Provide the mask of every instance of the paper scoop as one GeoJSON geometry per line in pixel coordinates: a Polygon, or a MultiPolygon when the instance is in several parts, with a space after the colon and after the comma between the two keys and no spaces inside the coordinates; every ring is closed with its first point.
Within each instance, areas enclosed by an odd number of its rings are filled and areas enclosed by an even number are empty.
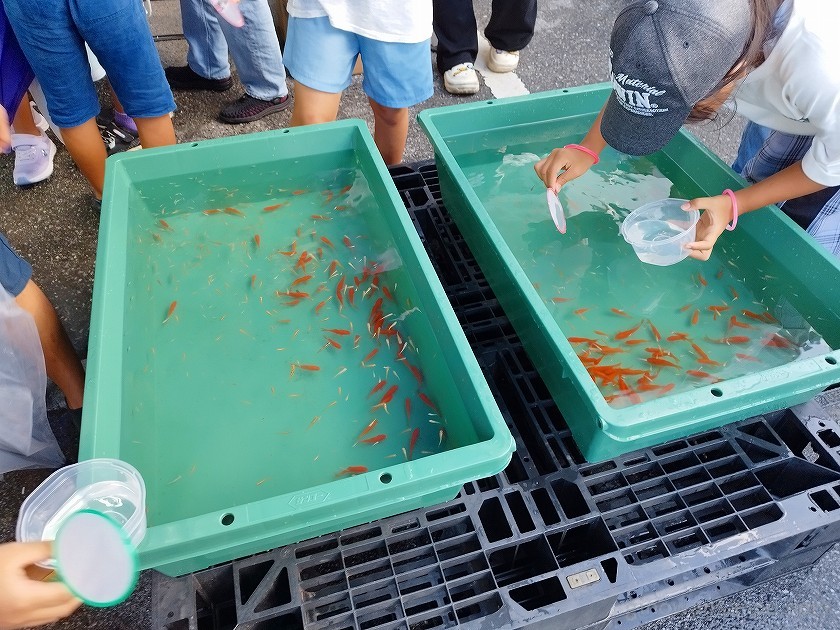
{"type": "Polygon", "coordinates": [[[547,191],[547,200],[550,213],[553,221],[557,229],[561,234],[565,234],[566,230],[566,221],[562,206],[557,196],[552,189],[548,188],[547,191]]]}

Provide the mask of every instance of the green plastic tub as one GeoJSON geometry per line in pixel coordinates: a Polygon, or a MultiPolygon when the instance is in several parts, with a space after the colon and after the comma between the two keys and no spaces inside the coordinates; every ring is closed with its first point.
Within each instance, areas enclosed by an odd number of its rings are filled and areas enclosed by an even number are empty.
{"type": "Polygon", "coordinates": [[[622,219],[634,209],[656,199],[698,197],[745,185],[742,179],[685,130],[661,151],[639,159],[606,148],[598,165],[559,192],[569,222],[566,234],[557,232],[548,212],[545,187],[534,175],[533,164],[553,149],[582,139],[610,92],[608,83],[520,97],[426,110],[418,117],[434,148],[443,199],[549,389],[587,461],[597,461],[806,400],[840,378],[840,293],[840,265],[777,208],[771,207],[740,217],[736,231],[723,233],[708,263],[687,259],[668,267],[643,264],[618,232],[622,219]]]}
{"type": "Polygon", "coordinates": [[[116,156],[108,161],[94,288],[81,458],[114,457],[131,463],[143,474],[147,489],[148,532],[140,548],[141,566],[176,575],[455,497],[464,482],[499,473],[509,462],[515,445],[364,122],[347,122],[255,134],[116,156]]]}

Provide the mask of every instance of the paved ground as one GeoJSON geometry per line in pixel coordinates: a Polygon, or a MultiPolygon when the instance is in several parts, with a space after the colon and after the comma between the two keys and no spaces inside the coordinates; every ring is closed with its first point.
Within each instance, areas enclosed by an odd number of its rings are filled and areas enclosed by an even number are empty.
{"type": "MultiPolygon", "coordinates": [[[[55,159],[55,174],[46,182],[22,191],[11,184],[12,156],[0,157],[0,227],[17,249],[33,263],[36,280],[54,302],[81,356],[86,354],[99,212],[84,181],[62,148],[55,159]]],[[[477,96],[466,99],[446,95],[437,78],[434,98],[422,104],[422,108],[504,96],[525,90],[535,92],[607,80],[607,40],[616,4],[610,0],[541,0],[535,39],[523,54],[517,77],[521,80],[488,78],[477,96]]],[[[713,602],[644,627],[650,630],[685,629],[771,630],[776,629],[839,628],[837,586],[840,582],[840,552],[833,550],[812,568],[776,580],[736,596],[713,602]]],[[[240,84],[224,95],[175,93],[179,108],[174,122],[181,142],[279,128],[288,124],[289,111],[250,124],[233,127],[214,120],[223,103],[240,95],[240,84]]],[[[141,629],[150,627],[149,575],[143,575],[139,588],[128,602],[110,611],[84,610],[53,628],[141,629]]],[[[23,497],[47,475],[47,471],[27,471],[8,474],[0,484],[0,541],[13,539],[16,514],[23,497]]],[[[724,159],[732,160],[742,124],[736,119],[715,122],[695,130],[702,140],[724,159]]],[[[175,0],[155,0],[152,27],[156,35],[180,32],[178,4],[175,0]]],[[[340,117],[372,119],[358,79],[345,94],[340,117]]],[[[405,162],[432,158],[431,147],[416,123],[412,123],[405,162]]],[[[186,47],[183,41],[159,42],[159,49],[164,65],[184,64],[186,47]]],[[[475,2],[480,24],[487,23],[489,0],[475,2]]]]}

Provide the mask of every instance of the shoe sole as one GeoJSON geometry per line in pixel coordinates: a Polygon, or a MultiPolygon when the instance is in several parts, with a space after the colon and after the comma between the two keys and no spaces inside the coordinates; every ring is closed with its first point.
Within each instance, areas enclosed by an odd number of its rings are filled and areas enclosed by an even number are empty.
{"type": "Polygon", "coordinates": [[[173,90],[188,91],[207,91],[220,93],[231,89],[233,85],[232,81],[229,85],[223,86],[202,86],[179,84],[170,82],[170,86],[173,90]]]}
{"type": "Polygon", "coordinates": [[[474,86],[456,87],[445,85],[444,87],[447,92],[454,95],[473,95],[479,92],[479,86],[474,86]]]}
{"type": "Polygon", "coordinates": [[[496,64],[489,58],[487,64],[489,70],[496,73],[507,73],[515,71],[518,67],[518,63],[514,65],[510,66],[500,66],[496,64]]]}
{"type": "Polygon", "coordinates": [[[48,167],[38,174],[32,180],[20,182],[13,179],[13,183],[18,186],[30,186],[41,182],[47,179],[52,175],[54,168],[53,162],[57,151],[55,144],[51,142],[51,146],[49,154],[49,163],[48,167]]]}
{"type": "Polygon", "coordinates": [[[259,113],[251,116],[243,117],[232,117],[226,116],[220,113],[219,118],[221,121],[229,124],[237,124],[251,122],[258,120],[266,116],[283,111],[291,105],[292,100],[290,97],[287,101],[281,104],[270,106],[263,110],[259,113]]]}

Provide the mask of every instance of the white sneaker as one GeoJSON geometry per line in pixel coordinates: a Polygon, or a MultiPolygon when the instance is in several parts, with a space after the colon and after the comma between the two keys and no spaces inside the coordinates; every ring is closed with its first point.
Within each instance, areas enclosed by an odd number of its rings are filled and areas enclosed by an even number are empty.
{"type": "Polygon", "coordinates": [[[444,74],[444,86],[447,92],[453,94],[468,95],[477,93],[479,89],[479,83],[478,76],[474,68],[472,63],[461,63],[448,70],[444,74]]]}
{"type": "Polygon", "coordinates": [[[47,179],[53,173],[53,160],[56,153],[56,147],[47,135],[34,136],[29,134],[12,134],[11,139],[12,149],[15,153],[15,164],[13,172],[13,184],[20,186],[33,184],[47,179]]]}
{"type": "Polygon", "coordinates": [[[492,71],[498,73],[505,73],[515,71],[519,62],[519,51],[506,51],[491,48],[489,52],[488,61],[488,68],[492,71]]]}

